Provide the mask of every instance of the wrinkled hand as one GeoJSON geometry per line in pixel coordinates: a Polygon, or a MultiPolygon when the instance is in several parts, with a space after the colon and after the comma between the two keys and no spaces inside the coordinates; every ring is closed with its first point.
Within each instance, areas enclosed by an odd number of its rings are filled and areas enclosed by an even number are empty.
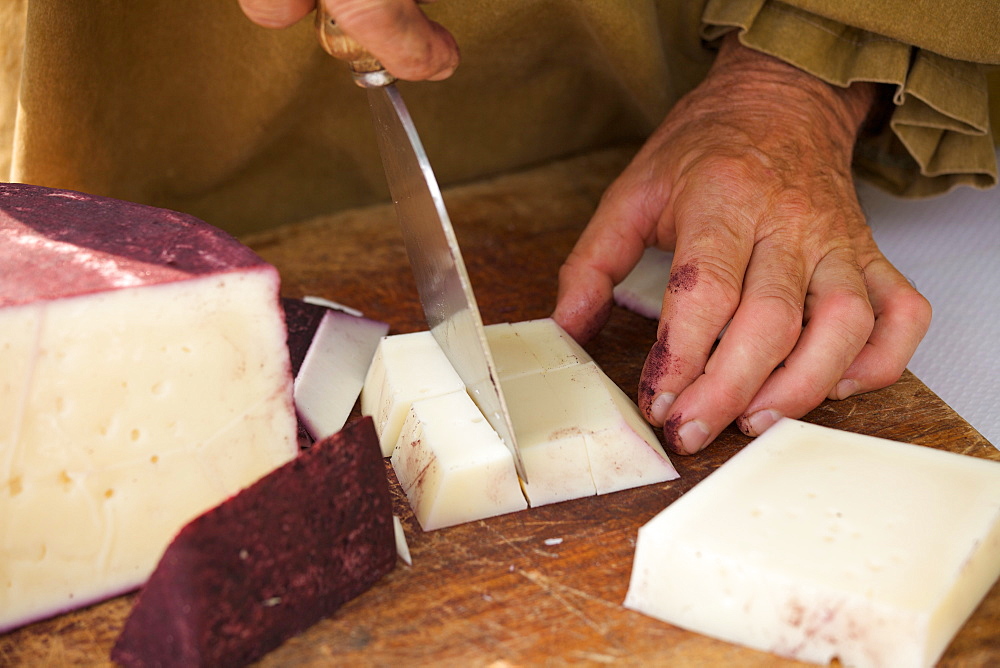
{"type": "MultiPolygon", "coordinates": [[[[418,6],[416,0],[322,0],[331,16],[346,34],[352,37],[378,59],[389,73],[402,80],[441,80],[451,75],[459,63],[459,51],[453,36],[442,26],[428,19],[418,6]]],[[[238,0],[244,12],[254,22],[265,27],[282,28],[294,24],[315,9],[318,0],[238,0]]]]}
{"type": "Polygon", "coordinates": [[[610,313],[613,286],[624,279],[648,245],[675,251],[670,280],[663,302],[656,341],[645,360],[638,393],[638,405],[652,424],[663,427],[666,444],[679,454],[691,454],[707,446],[733,419],[747,435],[758,435],[781,416],[799,418],[828,398],[838,399],[886,386],[898,379],[930,323],[930,305],[885,258],[875,244],[856,197],[850,170],[853,143],[875,97],[875,85],[857,84],[842,90],[767,56],[740,46],[733,36],[727,37],[706,81],[680,101],[609,190],[561,270],[555,319],[581,342],[598,332],[610,313]]]}

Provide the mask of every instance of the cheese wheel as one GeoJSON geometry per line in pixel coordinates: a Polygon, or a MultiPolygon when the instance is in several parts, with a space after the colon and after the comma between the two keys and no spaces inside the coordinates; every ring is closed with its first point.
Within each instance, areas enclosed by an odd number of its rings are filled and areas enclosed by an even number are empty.
{"type": "Polygon", "coordinates": [[[188,521],[297,455],[291,373],[276,270],[231,236],[189,215],[111,199],[21,184],[0,185],[0,631],[136,588],[148,577],[172,536],[188,521]]]}

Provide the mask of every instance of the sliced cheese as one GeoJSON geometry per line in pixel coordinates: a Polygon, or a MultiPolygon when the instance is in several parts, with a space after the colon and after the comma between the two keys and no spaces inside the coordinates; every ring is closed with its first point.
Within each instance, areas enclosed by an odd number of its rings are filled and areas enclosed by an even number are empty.
{"type": "Polygon", "coordinates": [[[0,264],[5,271],[0,287],[0,631],[132,589],[145,582],[170,539],[188,520],[297,455],[296,430],[285,328],[278,301],[278,273],[230,236],[185,215],[86,195],[29,186],[0,185],[0,264]]]}
{"type": "Polygon", "coordinates": [[[507,448],[464,389],[412,403],[391,458],[398,480],[422,528],[427,531],[521,510],[527,505],[521,491],[513,460],[507,448]]]}
{"type": "Polygon", "coordinates": [[[388,324],[337,310],[327,310],[320,322],[294,382],[294,400],[299,415],[305,428],[313,439],[320,440],[340,431],[345,424],[356,403],[379,341],[389,332],[388,324]]]}
{"type": "Polygon", "coordinates": [[[804,661],[826,664],[835,657],[849,666],[932,666],[1000,573],[1000,463],[864,436],[783,419],[640,529],[626,606],[676,625],[711,636],[804,661]]]}
{"type": "Polygon", "coordinates": [[[365,379],[361,394],[361,413],[372,417],[380,440],[383,456],[390,456],[399,436],[404,421],[414,401],[465,389],[464,384],[429,331],[425,331],[383,337],[380,341],[365,379]]]}
{"type": "MultiPolygon", "coordinates": [[[[529,482],[521,481],[519,505],[541,505],[675,479],[677,474],[652,431],[632,401],[603,372],[587,353],[550,318],[519,323],[490,325],[486,330],[529,482]]],[[[511,512],[513,492],[518,489],[511,455],[468,396],[468,391],[448,364],[429,331],[383,338],[362,393],[362,413],[375,415],[383,447],[393,440],[392,463],[423,528],[430,529],[511,512]],[[467,491],[504,489],[502,504],[491,496],[467,491]],[[398,411],[409,411],[402,430],[395,427],[398,411]],[[476,481],[460,487],[459,480],[476,481]],[[443,471],[451,472],[446,485],[443,471]]]]}

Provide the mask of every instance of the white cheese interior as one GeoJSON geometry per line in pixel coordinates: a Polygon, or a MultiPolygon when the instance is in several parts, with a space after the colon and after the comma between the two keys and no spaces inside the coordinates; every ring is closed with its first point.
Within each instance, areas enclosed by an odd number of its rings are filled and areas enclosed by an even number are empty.
{"type": "Polygon", "coordinates": [[[465,389],[464,384],[429,331],[386,336],[379,343],[365,380],[361,395],[361,411],[363,415],[372,416],[380,441],[383,456],[390,456],[399,436],[402,425],[413,401],[465,389]]]}
{"type": "Polygon", "coordinates": [[[422,528],[427,531],[524,509],[527,505],[521,492],[517,474],[509,451],[464,389],[446,394],[412,403],[391,460],[398,479],[422,528]]]}
{"type": "Polygon", "coordinates": [[[317,442],[339,431],[345,424],[357,400],[379,341],[389,330],[388,324],[339,311],[328,311],[321,320],[294,382],[294,396],[296,408],[305,428],[317,442]]]}
{"type": "Polygon", "coordinates": [[[687,629],[800,660],[826,664],[834,657],[851,666],[931,666],[1000,573],[1000,463],[844,432],[786,419],[780,422],[640,529],[626,606],[687,629]]]}
{"type": "MultiPolygon", "coordinates": [[[[494,325],[486,328],[529,482],[519,484],[528,504],[535,506],[674,479],[677,474],[648,424],[628,397],[604,374],[588,354],[551,319],[494,325]]],[[[362,413],[373,416],[384,447],[391,445],[393,464],[401,483],[438,470],[461,471],[470,480],[467,489],[487,489],[484,479],[494,480],[488,488],[516,489],[512,457],[471,401],[458,400],[469,395],[429,331],[383,338],[362,392],[362,413]],[[438,426],[451,411],[465,423],[476,422],[476,431],[451,425],[452,439],[438,426]],[[501,474],[485,470],[482,457],[504,461],[502,482],[493,479],[501,474]],[[399,412],[410,413],[401,435],[399,412]],[[432,415],[434,427],[423,424],[432,415]]],[[[421,522],[425,529],[488,517],[504,512],[484,494],[452,494],[436,482],[408,495],[418,517],[430,508],[461,506],[449,520],[421,522]]]]}
{"type": "Polygon", "coordinates": [[[126,289],[0,309],[0,630],[137,587],[146,579],[177,530],[189,520],[296,455],[296,429],[284,327],[277,299],[277,273],[257,269],[147,287],[126,289]]]}
{"type": "Polygon", "coordinates": [[[528,373],[532,374],[541,371],[549,371],[563,367],[592,361],[591,356],[551,318],[545,318],[515,323],[498,323],[485,327],[487,339],[497,367],[498,374],[501,380],[528,373]]]}

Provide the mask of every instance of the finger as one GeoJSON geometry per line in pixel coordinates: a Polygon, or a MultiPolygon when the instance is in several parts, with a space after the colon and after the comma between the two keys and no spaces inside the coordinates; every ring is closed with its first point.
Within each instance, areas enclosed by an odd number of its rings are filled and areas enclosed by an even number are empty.
{"type": "Polygon", "coordinates": [[[455,40],[445,28],[427,18],[413,0],[323,0],[331,16],[345,32],[367,49],[393,75],[402,80],[441,80],[451,75],[459,64],[459,52],[455,40]]]}
{"type": "Polygon", "coordinates": [[[820,261],[811,278],[809,290],[811,294],[808,320],[793,350],[765,382],[737,422],[740,429],[749,436],[759,435],[781,417],[799,418],[817,406],[826,398],[863,347],[872,332],[874,317],[860,269],[851,256],[840,252],[829,254],[820,261]]]}
{"type": "Polygon", "coordinates": [[[285,28],[295,23],[304,17],[316,7],[316,0],[238,0],[243,11],[254,23],[269,28],[285,28]]]}
{"type": "Polygon", "coordinates": [[[725,335],[705,364],[704,372],[679,394],[671,406],[671,415],[665,420],[664,435],[668,446],[678,453],[691,454],[705,447],[734,419],[743,413],[761,386],[793,348],[800,334],[806,281],[802,257],[788,251],[789,244],[773,238],[757,241],[748,265],[739,302],[725,335]]]}
{"type": "MultiPolygon", "coordinates": [[[[754,227],[749,206],[740,206],[743,193],[732,185],[746,182],[741,168],[725,161],[716,161],[703,170],[692,170],[694,177],[682,176],[674,190],[672,200],[663,211],[659,228],[672,230],[675,235],[671,277],[664,295],[656,341],[648,355],[641,374],[638,393],[638,406],[649,422],[657,426],[664,426],[678,395],[702,373],[712,347],[739,304],[744,272],[750,258],[752,242],[744,232],[754,227]]],[[[665,430],[669,445],[673,427],[665,430]]]]}
{"type": "Polygon", "coordinates": [[[883,256],[865,265],[865,278],[875,317],[874,328],[866,343],[829,395],[830,399],[843,399],[856,394],[886,387],[898,380],[930,325],[932,312],[930,303],[883,256]]]}
{"type": "Polygon", "coordinates": [[[582,343],[588,341],[602,328],[610,314],[614,288],[638,262],[649,243],[656,218],[647,207],[654,199],[644,193],[645,185],[633,177],[631,171],[627,170],[606,192],[592,218],[559,271],[557,302],[553,317],[573,338],[582,343]]]}

